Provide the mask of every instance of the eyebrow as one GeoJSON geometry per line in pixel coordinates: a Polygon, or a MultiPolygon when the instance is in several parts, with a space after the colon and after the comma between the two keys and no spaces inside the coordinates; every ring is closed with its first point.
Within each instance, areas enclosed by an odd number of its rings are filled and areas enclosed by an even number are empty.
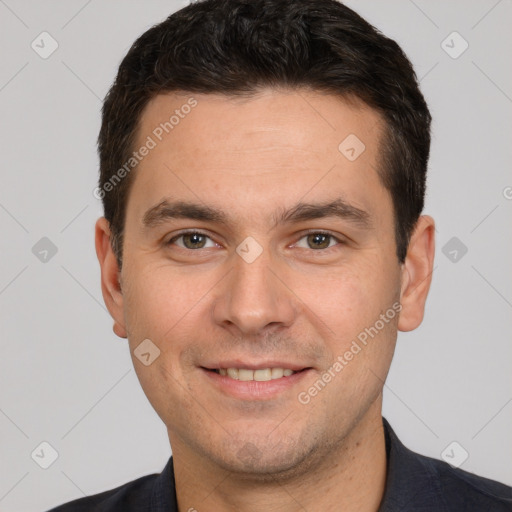
{"type": "MultiPolygon", "coordinates": [[[[282,224],[290,224],[305,221],[333,217],[348,221],[362,228],[369,229],[373,226],[368,212],[353,205],[340,198],[333,201],[321,203],[308,203],[300,202],[288,209],[281,208],[272,215],[273,227],[282,224]]],[[[228,225],[229,221],[229,216],[225,211],[202,204],[178,200],[174,201],[165,199],[158,204],[148,209],[143,216],[143,225],[148,229],[155,227],[169,220],[178,219],[190,219],[228,225]]]]}

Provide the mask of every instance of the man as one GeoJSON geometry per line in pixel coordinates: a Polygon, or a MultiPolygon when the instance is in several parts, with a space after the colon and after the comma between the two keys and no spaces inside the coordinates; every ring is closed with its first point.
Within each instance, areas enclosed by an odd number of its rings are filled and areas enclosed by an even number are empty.
{"type": "Polygon", "coordinates": [[[105,100],[99,142],[101,176],[97,194],[103,200],[105,216],[96,223],[96,242],[104,300],[114,320],[114,333],[128,340],[133,362],[144,392],[166,426],[173,454],[161,475],[149,475],[112,490],[58,507],[54,511],[334,511],[512,511],[512,488],[453,468],[445,463],[413,453],[402,445],[382,415],[382,390],[393,356],[398,331],[411,331],[420,325],[431,280],[434,254],[434,220],[422,214],[430,139],[430,115],[410,63],[396,43],[382,35],[355,13],[335,0],[208,0],[185,7],[142,35],[130,49],[105,100]]]}

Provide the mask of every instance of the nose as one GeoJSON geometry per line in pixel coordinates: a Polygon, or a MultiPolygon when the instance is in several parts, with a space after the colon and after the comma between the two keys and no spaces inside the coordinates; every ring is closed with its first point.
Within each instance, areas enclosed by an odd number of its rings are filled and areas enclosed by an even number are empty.
{"type": "Polygon", "coordinates": [[[297,299],[286,283],[284,267],[274,261],[268,249],[265,248],[262,252],[254,261],[246,260],[238,254],[234,254],[233,268],[222,282],[220,287],[217,291],[219,294],[214,304],[213,316],[216,323],[231,331],[234,336],[261,336],[292,325],[299,309],[297,299]]]}

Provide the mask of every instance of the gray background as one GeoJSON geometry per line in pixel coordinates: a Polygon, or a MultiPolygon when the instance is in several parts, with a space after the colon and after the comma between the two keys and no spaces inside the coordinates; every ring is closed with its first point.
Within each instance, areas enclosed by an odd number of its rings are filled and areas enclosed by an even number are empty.
{"type": "MultiPolygon", "coordinates": [[[[41,511],[62,502],[109,489],[145,474],[161,471],[170,454],[166,430],[140,389],[125,342],[115,336],[101,296],[99,269],[93,246],[93,223],[102,212],[100,202],[91,195],[97,180],[96,137],[99,129],[101,101],[112,81],[121,58],[138,35],[186,3],[168,1],[101,0],[46,1],[0,0],[0,112],[1,118],[0,265],[0,511],[41,511]],[[45,440],[60,454],[48,469],[42,469],[30,455],[45,440]],[[46,30],[60,45],[52,55],[43,60],[30,46],[46,30]],[[43,236],[49,238],[59,251],[40,262],[46,241],[32,249],[43,236]]],[[[438,458],[454,440],[470,455],[460,468],[512,484],[512,356],[511,217],[512,199],[511,152],[512,73],[510,65],[512,1],[360,1],[347,3],[402,46],[413,62],[434,118],[432,151],[426,210],[438,221],[435,270],[424,323],[415,332],[401,333],[385,392],[384,413],[403,441],[414,450],[438,458]],[[462,50],[463,40],[447,36],[456,30],[470,45],[457,59],[449,56],[462,50]]],[[[463,453],[457,445],[451,455],[457,458],[463,453]]]]}

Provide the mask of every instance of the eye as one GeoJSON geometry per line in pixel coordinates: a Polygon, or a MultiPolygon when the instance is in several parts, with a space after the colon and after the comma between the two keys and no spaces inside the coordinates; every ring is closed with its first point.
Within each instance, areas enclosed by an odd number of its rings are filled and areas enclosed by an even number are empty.
{"type": "MultiPolygon", "coordinates": [[[[313,231],[303,236],[300,240],[306,239],[307,246],[303,248],[317,250],[329,249],[335,245],[330,243],[331,242],[337,241],[339,245],[343,243],[343,241],[328,232],[320,231],[313,231]]],[[[298,243],[294,245],[299,246],[298,243]]]]}
{"type": "Polygon", "coordinates": [[[178,239],[183,239],[183,244],[175,244],[179,247],[192,250],[198,249],[209,248],[205,246],[207,238],[213,243],[210,247],[215,247],[215,242],[213,242],[209,236],[204,233],[197,231],[190,231],[188,232],[184,232],[174,237],[167,242],[167,245],[171,245],[175,243],[178,239]]]}
{"type": "MultiPolygon", "coordinates": [[[[198,231],[189,231],[187,232],[183,232],[175,236],[168,241],[166,245],[171,245],[175,244],[183,249],[194,250],[215,247],[217,244],[205,233],[198,231]],[[206,245],[209,239],[211,244],[209,247],[206,245]],[[181,244],[176,242],[181,239],[182,240],[181,244]]],[[[302,236],[298,241],[305,239],[306,241],[306,247],[298,245],[299,243],[293,244],[295,246],[307,249],[312,249],[315,251],[329,249],[338,244],[332,242],[336,242],[343,245],[343,241],[328,232],[320,231],[313,231],[302,236]]]]}

